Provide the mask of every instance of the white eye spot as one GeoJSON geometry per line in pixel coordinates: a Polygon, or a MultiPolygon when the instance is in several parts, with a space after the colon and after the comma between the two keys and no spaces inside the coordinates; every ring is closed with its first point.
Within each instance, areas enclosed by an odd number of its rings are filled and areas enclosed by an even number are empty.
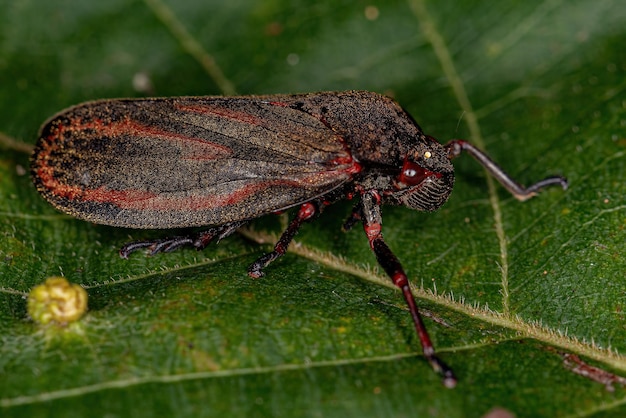
{"type": "Polygon", "coordinates": [[[427,159],[429,159],[432,155],[430,151],[426,151],[424,154],[424,158],[427,159]]]}
{"type": "Polygon", "coordinates": [[[405,169],[403,173],[405,177],[410,177],[408,178],[414,177],[417,175],[417,171],[414,169],[405,169]]]}

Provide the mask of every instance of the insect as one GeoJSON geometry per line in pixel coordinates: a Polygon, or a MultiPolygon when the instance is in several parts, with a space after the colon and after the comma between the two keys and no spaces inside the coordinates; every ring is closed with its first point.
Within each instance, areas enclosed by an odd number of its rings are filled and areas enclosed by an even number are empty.
{"type": "Polygon", "coordinates": [[[343,227],[347,230],[361,221],[370,245],[380,265],[402,293],[407,304],[426,359],[448,387],[454,387],[457,380],[451,368],[437,356],[419,312],[404,269],[383,238],[381,204],[401,205],[421,211],[434,211],[444,204],[452,191],[454,175],[451,159],[465,152],[473,157],[510,192],[522,202],[547,186],[556,185],[567,188],[567,180],[559,176],[548,177],[528,187],[520,186],[484,153],[464,140],[454,140],[445,145],[424,134],[416,122],[392,99],[365,90],[306,94],[235,97],[197,97],[103,100],[81,104],[61,112],[43,124],[31,161],[32,177],[37,190],[57,209],[83,220],[117,227],[159,229],[211,226],[206,230],[195,234],[127,244],[120,251],[122,258],[143,247],[152,254],[171,251],[187,245],[201,250],[212,241],[224,238],[253,218],[298,206],[296,214],[270,253],[262,256],[249,267],[248,274],[257,279],[268,264],[284,254],[301,225],[315,217],[324,207],[342,199],[359,199],[343,227]]]}

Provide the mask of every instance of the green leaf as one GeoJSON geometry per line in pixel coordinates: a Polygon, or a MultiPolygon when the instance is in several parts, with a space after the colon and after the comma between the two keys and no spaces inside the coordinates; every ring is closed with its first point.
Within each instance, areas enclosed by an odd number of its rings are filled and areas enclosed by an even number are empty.
{"type": "Polygon", "coordinates": [[[499,408],[520,416],[624,416],[626,397],[618,376],[626,376],[625,249],[626,197],[626,9],[620,1],[432,2],[250,1],[14,1],[2,0],[0,19],[0,372],[0,416],[162,416],[410,416],[481,417],[499,408]],[[423,358],[401,295],[378,269],[362,231],[340,232],[340,225],[350,211],[350,201],[329,207],[315,223],[305,225],[287,255],[270,266],[261,280],[249,279],[245,267],[269,249],[287,218],[271,216],[256,221],[252,228],[199,252],[187,250],[150,257],[135,253],[128,261],[118,258],[117,249],[128,240],[165,236],[167,232],[122,230],[81,222],[56,212],[38,196],[28,177],[28,149],[37,139],[37,128],[49,115],[78,102],[104,97],[283,93],[364,88],[395,96],[428,133],[444,142],[453,137],[466,138],[485,150],[521,183],[529,184],[553,173],[568,176],[569,190],[553,188],[524,203],[516,202],[468,156],[455,161],[457,182],[451,199],[439,212],[426,214],[395,206],[384,208],[384,236],[409,273],[429,331],[442,358],[455,369],[460,381],[454,390],[445,389],[423,358]],[[27,318],[25,294],[48,277],[61,275],[88,289],[90,311],[68,330],[42,329],[27,318]]]}

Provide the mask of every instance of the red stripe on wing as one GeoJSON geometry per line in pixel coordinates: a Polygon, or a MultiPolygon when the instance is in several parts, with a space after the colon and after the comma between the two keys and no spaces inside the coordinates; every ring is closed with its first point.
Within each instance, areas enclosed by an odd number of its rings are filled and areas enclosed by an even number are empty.
{"type": "MultiPolygon", "coordinates": [[[[120,121],[104,122],[101,118],[86,119],[74,117],[67,119],[65,123],[53,123],[49,134],[45,137],[46,141],[40,141],[37,159],[37,176],[42,186],[49,190],[54,195],[72,200],[82,196],[83,200],[88,192],[77,186],[66,185],[58,181],[55,176],[55,167],[50,166],[48,162],[55,159],[48,157],[54,152],[64,147],[63,142],[67,141],[67,137],[74,138],[107,137],[112,138],[119,136],[140,137],[153,137],[172,142],[180,142],[178,158],[190,160],[212,160],[226,158],[232,155],[233,151],[228,147],[201,139],[175,133],[139,123],[128,117],[123,117],[120,121]]],[[[147,196],[141,197],[142,192],[121,192],[117,193],[130,193],[127,197],[134,196],[138,201],[147,198],[147,196]]],[[[114,200],[125,200],[121,194],[114,200]]]]}
{"type": "Polygon", "coordinates": [[[63,185],[52,178],[54,194],[59,197],[85,202],[104,203],[111,204],[121,209],[134,210],[176,210],[197,211],[232,206],[240,203],[251,196],[274,187],[305,187],[312,182],[318,182],[321,178],[335,178],[339,173],[330,171],[323,173],[318,173],[295,180],[271,180],[248,184],[230,193],[219,195],[203,195],[199,194],[183,196],[177,195],[173,196],[162,193],[157,193],[135,190],[113,190],[102,187],[95,189],[84,189],[80,187],[63,185]]]}
{"type": "Polygon", "coordinates": [[[89,136],[114,137],[122,136],[137,137],[150,137],[168,141],[180,143],[181,158],[196,160],[211,160],[225,158],[234,153],[229,147],[202,139],[181,134],[156,127],[142,124],[135,121],[128,116],[124,116],[120,121],[104,122],[100,117],[87,120],[77,117],[67,118],[68,124],[57,124],[55,129],[47,137],[47,145],[51,146],[57,141],[62,141],[66,132],[80,138],[82,131],[93,131],[89,136]]]}

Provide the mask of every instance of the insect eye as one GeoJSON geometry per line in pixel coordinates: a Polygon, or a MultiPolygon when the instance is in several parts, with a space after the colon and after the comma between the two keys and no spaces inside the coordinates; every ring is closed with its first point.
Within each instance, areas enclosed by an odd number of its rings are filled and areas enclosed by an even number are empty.
{"type": "Polygon", "coordinates": [[[441,173],[434,172],[426,169],[422,167],[418,164],[412,161],[405,159],[400,175],[397,177],[397,181],[400,185],[409,187],[418,185],[428,178],[431,177],[441,178],[441,173]]]}
{"type": "Polygon", "coordinates": [[[416,170],[412,168],[407,168],[409,169],[404,170],[402,175],[406,178],[412,178],[416,176],[417,176],[417,170],[416,170]]]}
{"type": "Polygon", "coordinates": [[[425,178],[432,174],[430,171],[426,170],[417,164],[407,159],[404,163],[402,169],[401,173],[398,177],[398,181],[403,184],[407,186],[414,186],[421,183],[425,178]]]}

